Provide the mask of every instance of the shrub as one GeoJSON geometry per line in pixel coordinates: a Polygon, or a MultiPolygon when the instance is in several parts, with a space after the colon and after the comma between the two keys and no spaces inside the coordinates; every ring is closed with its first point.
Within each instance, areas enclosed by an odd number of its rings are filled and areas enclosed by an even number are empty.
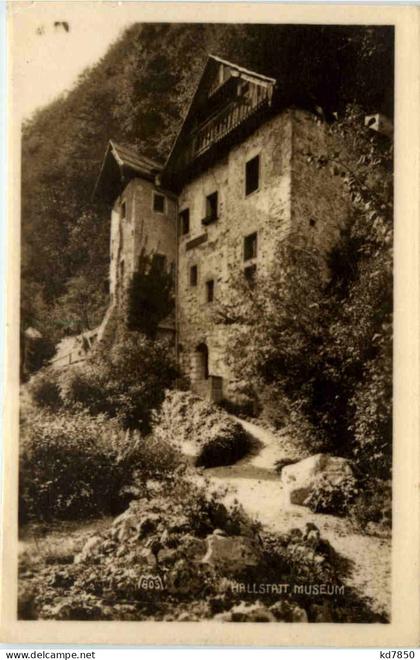
{"type": "Polygon", "coordinates": [[[385,481],[377,479],[367,479],[362,482],[357,495],[350,507],[350,516],[358,528],[362,528],[365,533],[371,529],[370,524],[377,525],[385,530],[390,530],[392,523],[392,488],[391,481],[385,481]]]}
{"type": "Polygon", "coordinates": [[[39,371],[30,381],[28,387],[32,399],[36,405],[52,410],[56,410],[60,407],[62,403],[60,395],[59,377],[59,373],[50,368],[39,371]]]}
{"type": "Polygon", "coordinates": [[[168,438],[171,443],[182,448],[184,452],[194,454],[196,465],[206,467],[212,467],[231,464],[245,455],[250,450],[250,440],[242,425],[227,415],[224,411],[213,404],[203,400],[190,392],[170,391],[166,396],[159,413],[155,415],[154,434],[160,438],[168,438]]]}
{"type": "Polygon", "coordinates": [[[352,477],[347,477],[337,484],[331,483],[325,475],[320,475],[315,483],[311,494],[305,503],[313,512],[320,513],[327,513],[342,516],[347,514],[351,505],[358,493],[356,486],[356,480],[352,477]]]}
{"type": "Polygon", "coordinates": [[[388,479],[391,473],[392,461],[392,358],[386,359],[381,357],[366,364],[364,381],[356,392],[352,400],[354,411],[353,427],[355,438],[355,456],[358,467],[364,473],[380,479],[388,479]]]}
{"type": "MultiPolygon", "coordinates": [[[[391,473],[392,451],[392,414],[393,202],[393,143],[376,135],[364,123],[364,110],[352,106],[341,118],[326,129],[325,141],[319,153],[306,153],[307,161],[327,176],[337,175],[337,191],[344,185],[336,202],[331,198],[331,218],[342,203],[341,193],[348,195],[347,219],[333,245],[322,245],[322,251],[301,232],[280,241],[276,249],[277,257],[269,274],[259,276],[251,297],[242,279],[232,277],[229,295],[216,307],[217,318],[229,331],[229,357],[233,374],[260,395],[262,411],[273,423],[280,423],[295,411],[301,436],[311,443],[315,430],[327,451],[354,459],[362,471],[376,478],[388,479],[391,473]]],[[[298,183],[310,193],[311,177],[303,177],[298,183]]]]}
{"type": "Polygon", "coordinates": [[[36,414],[27,419],[22,429],[20,452],[20,493],[21,515],[24,519],[29,516],[47,520],[54,518],[82,518],[107,512],[114,512],[122,506],[119,495],[120,489],[127,477],[125,473],[126,467],[123,461],[118,462],[115,441],[119,431],[117,425],[102,417],[94,418],[83,413],[73,414],[63,412],[54,415],[43,413],[36,414]]]}
{"type": "Polygon", "coordinates": [[[124,508],[133,495],[143,494],[144,486],[148,479],[158,479],[168,475],[178,465],[174,450],[153,438],[132,437],[132,434],[123,431],[115,420],[110,420],[103,416],[94,417],[82,412],[70,412],[63,411],[58,414],[40,413],[31,415],[23,424],[20,448],[20,514],[22,522],[30,518],[49,520],[56,518],[69,519],[80,519],[105,513],[114,513],[124,508]]]}
{"type": "Polygon", "coordinates": [[[69,409],[76,409],[82,407],[86,409],[93,415],[110,412],[109,407],[107,405],[104,390],[97,373],[87,364],[82,366],[77,366],[63,370],[60,376],[60,395],[63,405],[69,409]]]}

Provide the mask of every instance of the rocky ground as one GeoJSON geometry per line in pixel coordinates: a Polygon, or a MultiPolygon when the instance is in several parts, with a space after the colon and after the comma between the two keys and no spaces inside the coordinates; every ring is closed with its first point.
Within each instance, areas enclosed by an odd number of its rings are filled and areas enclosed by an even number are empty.
{"type": "Polygon", "coordinates": [[[275,468],[277,462],[289,459],[298,460],[305,457],[304,449],[291,439],[287,432],[277,434],[248,421],[238,420],[249,434],[255,439],[254,451],[234,465],[207,470],[205,475],[210,476],[214,485],[222,485],[227,487],[225,498],[226,502],[231,502],[236,499],[244,508],[247,514],[258,520],[270,530],[282,533],[293,527],[304,527],[306,523],[313,523],[318,527],[323,538],[329,541],[342,558],[346,568],[344,581],[363,597],[369,599],[373,611],[390,614],[391,602],[391,537],[373,529],[369,535],[356,533],[349,519],[323,514],[314,514],[306,507],[292,505],[288,502],[278,473],[275,468]]]}
{"type": "Polygon", "coordinates": [[[348,519],[312,513],[307,507],[290,505],[277,466],[308,457],[306,451],[286,432],[274,433],[249,421],[234,420],[241,423],[251,440],[252,451],[234,465],[208,469],[194,468],[191,447],[184,447],[185,461],[181,461],[170,479],[149,483],[147,497],[133,500],[127,510],[115,519],[105,518],[87,523],[56,523],[28,528],[21,539],[20,574],[20,618],[116,620],[198,620],[214,618],[224,621],[271,621],[352,622],[386,621],[390,616],[390,538],[378,534],[362,534],[355,530],[348,519]],[[304,585],[321,583],[345,587],[345,594],[336,598],[289,594],[254,595],[238,593],[234,584],[272,584],[278,582],[304,585]]]}

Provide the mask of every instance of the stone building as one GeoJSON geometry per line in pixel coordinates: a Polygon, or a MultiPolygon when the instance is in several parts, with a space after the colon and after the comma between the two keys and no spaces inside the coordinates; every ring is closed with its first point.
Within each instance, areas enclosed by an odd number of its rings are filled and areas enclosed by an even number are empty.
{"type": "Polygon", "coordinates": [[[226,330],[213,319],[214,302],[227,296],[230,275],[240,273],[251,282],[261,273],[267,272],[275,261],[277,244],[293,232],[322,252],[334,245],[346,220],[348,204],[344,187],[327,169],[316,170],[308,161],[308,151],[322,149],[326,139],[325,125],[315,113],[289,104],[280,82],[210,55],[189,109],[166,163],[157,163],[110,141],[96,187],[96,194],[104,196],[112,206],[111,221],[110,307],[101,331],[126,290],[142,253],[154,256],[165,270],[174,273],[176,300],[175,323],[162,324],[161,332],[173,333],[181,366],[196,391],[213,399],[232,398],[234,386],[226,358],[229,348],[226,330]]]}

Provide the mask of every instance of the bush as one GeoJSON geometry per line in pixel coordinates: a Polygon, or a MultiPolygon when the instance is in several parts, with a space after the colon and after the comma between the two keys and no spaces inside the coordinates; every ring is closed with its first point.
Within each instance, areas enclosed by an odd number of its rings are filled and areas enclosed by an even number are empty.
{"type": "Polygon", "coordinates": [[[177,464],[174,450],[153,438],[132,437],[131,433],[124,433],[115,420],[110,420],[103,416],[94,417],[82,412],[62,412],[58,414],[40,413],[31,416],[23,422],[20,449],[20,516],[23,523],[29,518],[48,520],[56,518],[67,519],[80,519],[107,513],[115,513],[125,507],[134,494],[143,494],[147,479],[157,479],[170,474],[177,464]]]}
{"type": "Polygon", "coordinates": [[[34,403],[39,406],[52,410],[57,410],[62,404],[60,395],[59,374],[56,370],[50,368],[39,371],[30,381],[28,385],[28,389],[34,403]]]}
{"type": "Polygon", "coordinates": [[[362,482],[357,496],[352,503],[350,507],[350,516],[357,527],[362,529],[365,533],[371,529],[370,524],[373,523],[373,527],[378,526],[385,530],[389,531],[392,525],[392,488],[391,481],[386,481],[375,479],[367,479],[362,482]]]}
{"type": "Polygon", "coordinates": [[[63,370],[60,376],[60,395],[62,403],[66,408],[71,409],[85,408],[93,415],[110,413],[106,400],[105,393],[97,372],[88,365],[76,366],[63,370]]]}
{"type": "Polygon", "coordinates": [[[350,505],[355,499],[358,493],[356,486],[356,480],[352,477],[347,477],[337,484],[331,483],[325,475],[320,475],[314,485],[311,494],[305,503],[314,513],[327,513],[339,516],[345,516],[349,511],[350,505]]]}
{"type": "Polygon", "coordinates": [[[213,404],[203,400],[190,392],[170,391],[166,396],[159,413],[155,416],[154,433],[157,437],[167,439],[176,446],[183,448],[184,452],[194,454],[196,466],[211,467],[232,464],[242,457],[250,450],[250,439],[241,424],[229,417],[224,411],[213,404]]]}
{"type": "Polygon", "coordinates": [[[102,414],[118,419],[123,428],[132,430],[137,429],[145,433],[149,433],[152,410],[158,408],[163,399],[166,388],[172,386],[178,374],[172,349],[169,343],[163,340],[152,340],[139,333],[120,330],[115,342],[111,347],[102,342],[98,345],[85,363],[55,372],[49,369],[36,376],[30,390],[36,405],[56,410],[61,406],[74,413],[84,409],[94,416],[102,414]]]}
{"type": "Polygon", "coordinates": [[[57,564],[47,566],[37,575],[30,570],[26,590],[22,595],[22,610],[26,617],[65,620],[202,620],[217,617],[223,620],[236,620],[231,613],[246,602],[246,607],[260,605],[266,618],[258,620],[297,621],[325,621],[378,620],[347,586],[345,594],[325,597],[302,592],[285,594],[265,593],[261,604],[261,595],[234,590],[232,579],[241,583],[341,585],[342,565],[331,546],[321,538],[318,528],[308,524],[305,530],[294,529],[285,534],[264,533],[258,524],[247,517],[238,505],[225,506],[219,494],[194,483],[194,474],[188,470],[183,474],[177,473],[170,483],[166,481],[160,495],[148,501],[144,498],[131,502],[129,508],[98,535],[90,538],[73,563],[68,565],[57,564]],[[216,536],[246,538],[253,545],[255,562],[235,568],[235,560],[231,563],[203,561],[209,546],[206,539],[209,534],[216,536]],[[149,577],[154,586],[143,586],[149,577]]]}
{"type": "Polygon", "coordinates": [[[54,415],[44,413],[31,416],[23,426],[20,450],[20,482],[21,514],[23,518],[30,516],[40,519],[49,520],[56,517],[65,519],[80,518],[118,510],[122,503],[119,498],[119,491],[126,478],[124,462],[118,462],[115,443],[118,427],[104,417],[94,418],[83,413],[71,414],[62,412],[54,415]]]}
{"type": "Polygon", "coordinates": [[[355,439],[355,456],[358,467],[365,474],[384,480],[388,479],[391,473],[392,463],[392,358],[386,359],[382,356],[365,365],[365,379],[356,392],[352,400],[354,411],[353,427],[355,439]]]}

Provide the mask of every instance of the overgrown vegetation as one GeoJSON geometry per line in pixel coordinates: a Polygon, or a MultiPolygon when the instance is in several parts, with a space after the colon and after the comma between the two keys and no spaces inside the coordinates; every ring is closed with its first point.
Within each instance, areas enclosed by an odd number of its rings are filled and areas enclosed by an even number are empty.
{"type": "Polygon", "coordinates": [[[251,445],[250,439],[241,425],[230,417],[222,410],[213,404],[202,399],[190,392],[174,391],[168,392],[159,412],[155,417],[154,433],[157,438],[165,439],[193,456],[197,466],[210,467],[233,464],[249,451],[251,445]]]}
{"type": "Polygon", "coordinates": [[[329,513],[334,515],[343,516],[349,513],[350,507],[356,498],[358,493],[355,479],[350,477],[344,478],[338,485],[332,484],[323,474],[316,480],[306,504],[313,512],[320,513],[329,513]]]}
{"type": "Polygon", "coordinates": [[[393,237],[392,186],[393,157],[392,142],[364,126],[364,114],[359,108],[351,107],[343,120],[334,123],[330,129],[333,147],[325,152],[307,154],[314,167],[329,168],[346,183],[352,205],[349,223],[332,253],[324,258],[305,243],[305,236],[294,237],[278,246],[278,265],[265,277],[260,275],[251,295],[243,283],[237,282],[232,299],[219,309],[220,320],[231,327],[230,354],[233,368],[244,389],[256,395],[260,389],[271,401],[271,409],[279,409],[310,447],[319,448],[354,459],[358,473],[365,485],[372,479],[390,479],[392,455],[392,249],[393,237]]]}
{"type": "Polygon", "coordinates": [[[124,429],[137,429],[144,433],[149,433],[152,410],[158,408],[164,398],[166,389],[174,384],[178,373],[170,343],[162,339],[151,340],[141,333],[127,331],[120,324],[113,344],[102,342],[97,345],[84,364],[60,371],[49,368],[40,372],[33,377],[28,388],[37,404],[55,410],[62,407],[69,411],[87,410],[92,415],[104,414],[112,418],[116,418],[124,429]]]}
{"type": "Polygon", "coordinates": [[[162,268],[155,256],[150,257],[142,253],[139,259],[138,267],[131,279],[127,295],[126,310],[126,325],[129,330],[141,332],[150,338],[155,339],[159,324],[170,316],[174,308],[174,282],[173,275],[162,268]]]}
{"type": "Polygon", "coordinates": [[[178,465],[177,453],[169,444],[149,436],[143,437],[138,433],[125,432],[117,422],[102,415],[93,416],[82,410],[52,412],[35,410],[28,414],[21,425],[20,460],[20,519],[22,523],[30,521],[51,521],[55,519],[73,519],[82,520],[90,517],[116,513],[124,509],[133,497],[146,494],[148,480],[171,475],[178,465]]]}
{"type": "Polygon", "coordinates": [[[20,515],[22,522],[29,519],[50,520],[55,518],[82,519],[89,516],[116,512],[124,503],[121,499],[120,490],[125,481],[130,476],[126,474],[128,467],[124,460],[118,460],[119,452],[119,429],[110,421],[100,417],[95,418],[82,412],[78,414],[61,412],[53,414],[47,413],[32,414],[22,425],[20,448],[20,515]]]}
{"type": "Polygon", "coordinates": [[[262,533],[237,504],[228,509],[221,501],[220,495],[195,484],[193,472],[178,473],[157,483],[152,500],[142,499],[132,502],[126,512],[98,534],[84,539],[70,557],[60,557],[48,565],[45,561],[39,565],[35,575],[31,569],[34,558],[23,556],[21,560],[21,587],[20,608],[23,618],[36,618],[66,620],[193,620],[212,619],[240,621],[385,621],[384,616],[373,613],[350,589],[326,597],[292,593],[280,596],[276,593],[262,595],[244,594],[234,588],[237,583],[287,583],[301,585],[314,582],[340,588],[343,566],[330,545],[321,538],[315,526],[281,535],[262,533]],[[227,547],[242,547],[247,552],[240,558],[237,553],[220,555],[216,549],[221,544],[227,547]]]}

